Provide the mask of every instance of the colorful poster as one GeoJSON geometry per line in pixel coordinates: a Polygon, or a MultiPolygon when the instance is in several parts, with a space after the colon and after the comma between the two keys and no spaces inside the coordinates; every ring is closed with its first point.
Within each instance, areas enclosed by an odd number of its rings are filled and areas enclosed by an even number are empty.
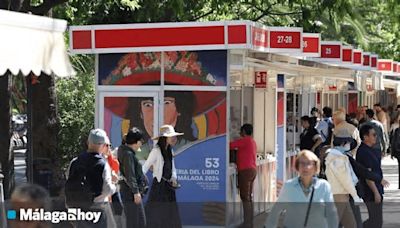
{"type": "MultiPolygon", "coordinates": [[[[165,85],[185,85],[208,86],[226,86],[227,78],[227,51],[214,50],[216,51],[178,51],[164,52],[165,85]]],[[[99,85],[160,85],[161,73],[161,52],[143,52],[145,53],[111,54],[103,54],[99,55],[99,85]]]]}
{"type": "MultiPolygon", "coordinates": [[[[181,217],[184,225],[204,224],[203,203],[208,202],[226,202],[226,158],[227,154],[226,131],[226,91],[172,91],[166,90],[163,94],[156,92],[159,96],[119,96],[120,91],[114,91],[115,96],[104,97],[104,113],[103,126],[108,133],[114,146],[118,146],[124,134],[132,127],[137,127],[143,131],[145,136],[145,142],[137,156],[142,162],[146,160],[156,141],[152,139],[159,133],[153,132],[154,120],[154,112],[158,111],[158,115],[163,115],[164,123],[174,126],[175,130],[185,134],[178,137],[173,148],[178,180],[182,187],[176,191],[177,200],[180,204],[181,217]],[[156,99],[163,96],[163,110],[155,110],[156,99]],[[190,209],[184,206],[190,204],[190,209]]],[[[227,75],[227,51],[209,51],[187,52],[164,52],[164,85],[207,86],[225,86],[227,75]]],[[[115,54],[99,55],[99,84],[104,85],[160,85],[161,73],[161,53],[132,53],[128,54],[115,54]]],[[[129,91],[140,93],[140,86],[129,91]]]]}

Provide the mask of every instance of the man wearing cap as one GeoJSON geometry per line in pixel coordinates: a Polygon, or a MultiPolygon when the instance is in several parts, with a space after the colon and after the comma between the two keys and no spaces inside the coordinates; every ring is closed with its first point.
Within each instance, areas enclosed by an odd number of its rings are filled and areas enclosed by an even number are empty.
{"type": "Polygon", "coordinates": [[[242,137],[230,143],[230,149],[238,149],[237,156],[238,182],[239,186],[240,194],[241,199],[243,203],[244,217],[244,222],[243,227],[253,227],[253,201],[252,197],[253,189],[253,183],[255,179],[257,173],[256,166],[256,143],[252,137],[253,131],[253,126],[249,124],[244,124],[241,128],[240,135],[242,137]]]}
{"type": "MultiPolygon", "coordinates": [[[[116,190],[115,184],[118,178],[112,175],[111,169],[104,157],[102,155],[109,149],[110,141],[105,131],[101,129],[94,129],[90,131],[87,142],[88,146],[88,150],[72,160],[67,172],[68,179],[77,172],[82,172],[82,167],[84,167],[86,175],[86,179],[89,184],[94,197],[93,202],[96,203],[93,207],[103,211],[101,218],[101,221],[109,227],[115,227],[115,223],[110,206],[108,203],[111,196],[116,190]]],[[[86,227],[90,223],[82,221],[76,225],[86,227]]],[[[100,224],[93,224],[98,226],[100,224]]]]}

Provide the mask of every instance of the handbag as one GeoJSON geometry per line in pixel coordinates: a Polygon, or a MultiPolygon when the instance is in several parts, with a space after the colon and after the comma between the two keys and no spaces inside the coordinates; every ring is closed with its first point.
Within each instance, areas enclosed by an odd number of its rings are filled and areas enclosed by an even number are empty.
{"type": "Polygon", "coordinates": [[[304,228],[308,227],[307,226],[309,215],[311,208],[313,198],[315,189],[313,185],[311,195],[307,210],[305,219],[304,224],[304,228]]]}

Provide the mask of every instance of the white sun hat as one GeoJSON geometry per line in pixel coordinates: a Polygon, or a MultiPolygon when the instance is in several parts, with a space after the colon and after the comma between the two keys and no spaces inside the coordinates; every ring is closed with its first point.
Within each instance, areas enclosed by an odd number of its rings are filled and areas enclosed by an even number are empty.
{"type": "Polygon", "coordinates": [[[174,127],[170,125],[163,125],[162,127],[161,125],[159,132],[159,136],[154,138],[153,139],[153,140],[157,140],[160,137],[172,137],[177,136],[184,135],[184,133],[180,133],[176,132],[175,131],[174,127]]]}

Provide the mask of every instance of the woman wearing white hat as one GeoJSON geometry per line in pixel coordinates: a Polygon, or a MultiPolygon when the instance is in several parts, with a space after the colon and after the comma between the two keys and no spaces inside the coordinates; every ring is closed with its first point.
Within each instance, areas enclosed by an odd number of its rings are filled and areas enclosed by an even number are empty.
{"type": "Polygon", "coordinates": [[[148,158],[142,168],[145,175],[152,166],[153,168],[153,180],[148,200],[147,207],[148,227],[181,227],[181,225],[176,199],[175,189],[180,187],[177,181],[177,176],[172,153],[172,146],[176,140],[177,136],[183,135],[183,133],[177,133],[172,125],[163,125],[160,129],[159,137],[154,138],[154,140],[159,140],[150,153],[148,158]]]}

